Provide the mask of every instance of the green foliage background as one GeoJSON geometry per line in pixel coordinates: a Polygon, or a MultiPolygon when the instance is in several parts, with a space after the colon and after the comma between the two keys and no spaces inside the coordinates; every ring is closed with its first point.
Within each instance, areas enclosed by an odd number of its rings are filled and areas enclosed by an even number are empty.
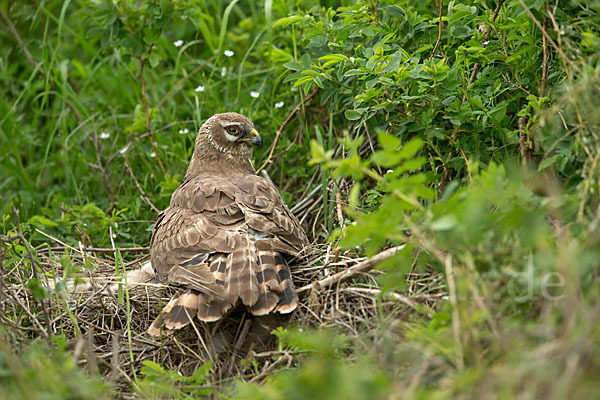
{"type": "MultiPolygon", "coordinates": [[[[534,0],[486,1],[341,1],[281,0],[220,2],[216,0],[146,1],[0,1],[0,210],[3,235],[15,234],[13,206],[20,211],[22,229],[33,246],[46,246],[47,240],[36,228],[71,244],[107,247],[112,239],[121,247],[147,244],[155,214],[149,203],[162,210],[181,180],[192,151],[195,133],[205,118],[217,112],[238,111],[252,118],[268,145],[288,115],[301,105],[280,136],[267,170],[290,206],[320,183],[323,202],[309,235],[317,241],[330,240],[371,256],[386,245],[407,243],[405,250],[380,267],[387,273],[379,280],[386,290],[402,290],[412,265],[445,273],[449,300],[399,322],[380,314],[377,331],[346,339],[335,332],[281,334],[281,347],[303,355],[297,368],[273,376],[262,386],[239,383],[235,396],[243,398],[479,398],[598,397],[600,372],[598,295],[600,70],[600,2],[534,0]],[[334,200],[338,193],[345,205],[346,220],[337,220],[334,200]]],[[[74,365],[57,374],[78,371],[59,379],[40,363],[15,364],[13,350],[0,349],[1,390],[26,397],[27,380],[63,382],[29,389],[60,397],[81,374],[74,365]]],[[[158,366],[146,365],[146,384],[179,381],[158,366]]],[[[15,245],[0,257],[3,269],[11,269],[26,249],[15,245]]],[[[90,398],[110,389],[91,377],[77,398],[90,398]]],[[[252,156],[259,167],[268,159],[268,146],[252,156]]],[[[55,345],[57,359],[69,364],[65,346],[55,345]]],[[[184,397],[202,394],[176,391],[165,395],[184,397]]],[[[39,354],[35,344],[19,354],[39,354]]]]}

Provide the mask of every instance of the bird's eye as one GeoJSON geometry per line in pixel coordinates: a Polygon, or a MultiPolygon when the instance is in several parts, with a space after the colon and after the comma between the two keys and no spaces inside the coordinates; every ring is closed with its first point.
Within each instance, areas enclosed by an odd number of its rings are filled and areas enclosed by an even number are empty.
{"type": "Polygon", "coordinates": [[[238,127],[234,126],[232,126],[227,128],[228,133],[235,135],[236,135],[240,132],[239,131],[238,127]]]}

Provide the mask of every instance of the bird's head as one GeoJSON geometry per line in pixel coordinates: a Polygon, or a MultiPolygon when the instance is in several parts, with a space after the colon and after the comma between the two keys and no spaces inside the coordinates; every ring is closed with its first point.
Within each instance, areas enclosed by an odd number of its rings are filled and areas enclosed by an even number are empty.
{"type": "Polygon", "coordinates": [[[263,143],[261,137],[255,128],[253,123],[245,116],[235,113],[224,113],[222,114],[216,114],[207,120],[201,129],[200,134],[204,133],[207,137],[208,141],[216,150],[224,153],[238,155],[249,154],[252,146],[257,146],[262,147],[263,143]]]}

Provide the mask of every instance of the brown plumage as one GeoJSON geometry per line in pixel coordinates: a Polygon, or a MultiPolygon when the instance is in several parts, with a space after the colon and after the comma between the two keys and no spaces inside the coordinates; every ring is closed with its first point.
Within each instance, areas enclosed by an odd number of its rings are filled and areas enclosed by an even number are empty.
{"type": "Polygon", "coordinates": [[[297,297],[285,256],[296,256],[308,242],[303,229],[284,203],[277,190],[270,181],[256,175],[250,159],[251,145],[262,145],[262,140],[250,119],[235,113],[215,114],[205,122],[198,132],[193,155],[183,182],[173,193],[169,207],[159,215],[153,231],[150,247],[151,262],[161,281],[180,288],[179,292],[167,305],[148,330],[150,334],[159,335],[164,325],[163,334],[188,325],[195,316],[202,321],[216,321],[237,304],[242,303],[253,315],[260,316],[274,312],[289,313],[297,307],[297,297]]]}

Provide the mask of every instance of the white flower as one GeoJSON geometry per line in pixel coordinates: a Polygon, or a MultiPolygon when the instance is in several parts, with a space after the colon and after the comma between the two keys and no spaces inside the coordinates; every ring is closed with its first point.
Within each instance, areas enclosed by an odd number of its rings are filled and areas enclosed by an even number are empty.
{"type": "Polygon", "coordinates": [[[275,103],[274,107],[278,109],[278,108],[282,108],[284,106],[284,102],[282,101],[275,103]]]}
{"type": "Polygon", "coordinates": [[[185,134],[189,133],[189,129],[187,128],[183,129],[180,129],[178,133],[181,134],[185,134]]]}
{"type": "Polygon", "coordinates": [[[182,40],[178,40],[174,42],[173,41],[173,45],[176,47],[181,47],[184,43],[184,41],[182,40]]]}
{"type": "Polygon", "coordinates": [[[205,87],[201,85],[200,85],[195,88],[195,92],[203,92],[205,89],[205,87]]]}
{"type": "Polygon", "coordinates": [[[111,136],[110,132],[104,131],[105,132],[101,132],[99,136],[100,139],[107,139],[111,136]]]}
{"type": "Polygon", "coordinates": [[[258,98],[260,94],[259,93],[258,91],[251,91],[250,94],[250,96],[254,98],[258,98]]]}
{"type": "Polygon", "coordinates": [[[386,174],[392,173],[395,171],[391,169],[388,169],[386,172],[386,174]]]}
{"type": "Polygon", "coordinates": [[[129,145],[126,145],[126,146],[120,149],[119,152],[122,154],[126,153],[129,147],[129,145]]]}
{"type": "Polygon", "coordinates": [[[351,63],[354,63],[355,62],[355,58],[354,57],[350,57],[349,59],[351,63]]]}
{"type": "Polygon", "coordinates": [[[225,50],[223,54],[227,57],[232,57],[234,54],[235,53],[231,50],[225,50]]]}
{"type": "Polygon", "coordinates": [[[155,158],[156,157],[156,153],[154,152],[153,151],[150,155],[151,158],[155,158]]]}
{"type": "Polygon", "coordinates": [[[227,69],[226,67],[222,67],[221,72],[221,77],[225,77],[227,73],[227,69]]]}

